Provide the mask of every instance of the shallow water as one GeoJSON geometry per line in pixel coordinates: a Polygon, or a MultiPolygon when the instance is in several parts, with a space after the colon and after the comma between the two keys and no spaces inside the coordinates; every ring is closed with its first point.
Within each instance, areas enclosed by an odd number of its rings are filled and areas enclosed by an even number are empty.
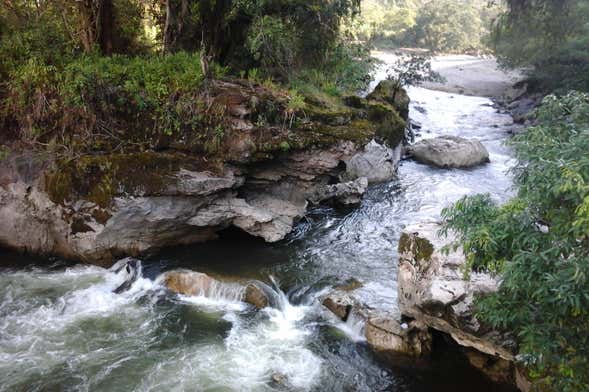
{"type": "Polygon", "coordinates": [[[0,391],[29,390],[176,391],[374,391],[494,391],[498,389],[462,363],[438,357],[428,369],[389,369],[378,362],[363,343],[362,324],[353,318],[344,324],[322,308],[317,299],[334,285],[355,278],[364,284],[355,294],[369,305],[396,314],[396,247],[401,232],[407,224],[438,219],[441,208],[467,194],[488,192],[500,202],[510,196],[509,150],[502,145],[512,124],[511,117],[496,113],[487,99],[412,88],[412,121],[421,125],[421,138],[447,134],[479,138],[490,151],[491,163],[471,170],[438,170],[406,160],[401,164],[397,180],[371,187],[359,209],[339,211],[324,207],[313,210],[285,242],[270,245],[235,232],[226,232],[221,240],[197,246],[175,248],[143,260],[143,277],[121,295],[111,292],[125,280],[125,271],[118,274],[92,266],[73,266],[45,260],[36,266],[20,267],[23,259],[9,254],[0,255],[4,268],[0,276],[0,391]],[[181,267],[224,276],[259,279],[274,286],[277,305],[258,312],[240,302],[232,289],[221,290],[211,298],[174,296],[162,289],[156,278],[163,271],[181,267]],[[286,380],[284,385],[273,381],[273,377],[286,380]]]}

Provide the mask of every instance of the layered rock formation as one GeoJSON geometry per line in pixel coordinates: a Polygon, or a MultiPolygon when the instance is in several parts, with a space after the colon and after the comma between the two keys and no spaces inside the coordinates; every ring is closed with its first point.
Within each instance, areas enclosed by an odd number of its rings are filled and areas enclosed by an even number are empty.
{"type": "Polygon", "coordinates": [[[214,239],[220,230],[233,226],[271,242],[282,240],[305,213],[309,203],[320,203],[327,200],[346,205],[358,203],[369,182],[381,181],[394,175],[406,125],[393,106],[384,101],[355,98],[352,106],[307,100],[307,106],[299,112],[289,111],[287,96],[261,87],[227,82],[217,82],[211,89],[211,101],[223,106],[225,128],[210,140],[198,140],[185,130],[176,135],[153,141],[155,148],[139,152],[130,145],[120,151],[107,150],[67,157],[45,151],[13,153],[0,162],[0,245],[36,254],[53,255],[108,266],[117,258],[180,244],[186,244],[214,239]],[[383,169],[376,180],[367,162],[376,162],[383,169]]]}
{"type": "Polygon", "coordinates": [[[498,289],[498,280],[487,274],[473,272],[465,276],[466,261],[461,249],[444,251],[444,247],[452,240],[438,236],[440,225],[433,223],[408,226],[401,236],[399,247],[398,292],[399,307],[402,315],[450,336],[458,345],[462,346],[467,357],[471,364],[486,373],[489,377],[498,382],[515,384],[517,372],[515,361],[516,344],[509,335],[497,332],[480,323],[475,314],[474,299],[478,296],[487,295],[498,289]]]}

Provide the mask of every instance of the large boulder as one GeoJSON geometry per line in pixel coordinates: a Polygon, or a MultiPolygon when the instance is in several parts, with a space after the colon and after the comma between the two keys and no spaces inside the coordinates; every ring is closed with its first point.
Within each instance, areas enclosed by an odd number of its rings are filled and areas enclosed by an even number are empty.
{"type": "Polygon", "coordinates": [[[467,139],[455,136],[441,136],[439,137],[422,140],[411,146],[407,147],[406,152],[407,156],[411,157],[417,161],[426,164],[442,168],[467,168],[472,167],[489,162],[489,153],[480,141],[473,139],[467,139]]]}
{"type": "Polygon", "coordinates": [[[388,181],[393,178],[396,174],[401,154],[401,148],[392,149],[373,140],[366,146],[363,151],[359,152],[350,158],[346,163],[346,171],[343,177],[349,180],[357,179],[363,177],[367,179],[370,184],[388,181]]]}
{"type": "Polygon", "coordinates": [[[448,246],[452,239],[438,236],[440,226],[435,223],[425,223],[407,227],[402,234],[399,242],[398,299],[401,314],[448,335],[459,345],[468,349],[468,357],[472,364],[486,372],[495,380],[514,382],[515,369],[514,365],[516,345],[511,336],[495,331],[480,323],[476,316],[473,299],[498,291],[498,279],[488,274],[472,272],[465,276],[466,260],[461,249],[451,250],[448,246]]]}

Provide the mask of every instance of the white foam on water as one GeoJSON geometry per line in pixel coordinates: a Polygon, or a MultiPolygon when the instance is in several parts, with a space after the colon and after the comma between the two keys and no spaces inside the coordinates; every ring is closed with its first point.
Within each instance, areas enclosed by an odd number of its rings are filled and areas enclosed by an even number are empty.
{"type": "Polygon", "coordinates": [[[341,331],[352,341],[357,343],[366,341],[365,334],[365,320],[362,316],[357,314],[353,311],[351,311],[348,318],[345,322],[340,321],[335,323],[335,327],[341,331]]]}
{"type": "Polygon", "coordinates": [[[220,299],[213,299],[202,296],[184,297],[180,298],[201,307],[215,307],[226,312],[222,318],[227,321],[231,322],[232,326],[222,345],[209,344],[182,348],[173,359],[156,364],[149,372],[140,389],[150,391],[166,389],[183,390],[187,388],[192,390],[213,389],[240,391],[256,391],[272,390],[272,375],[283,376],[288,389],[308,391],[319,381],[322,360],[306,347],[309,339],[313,336],[305,317],[313,313],[316,305],[292,305],[282,291],[276,290],[278,304],[277,308],[267,307],[252,314],[252,307],[220,299]]]}
{"type": "MultiPolygon", "coordinates": [[[[136,301],[148,291],[154,289],[154,283],[148,279],[139,278],[130,286],[129,290],[121,294],[116,294],[112,291],[128,278],[126,271],[122,271],[117,274],[97,267],[87,266],[79,266],[58,272],[49,272],[38,270],[23,272],[5,272],[0,277],[1,292],[0,312],[0,378],[4,379],[4,375],[13,374],[11,381],[18,382],[20,377],[26,380],[28,375],[50,373],[64,362],[74,364],[110,355],[107,349],[95,351],[89,348],[97,343],[90,337],[95,333],[91,320],[102,320],[123,313],[126,320],[132,320],[136,323],[144,323],[145,310],[135,305],[136,301]]],[[[0,390],[10,387],[5,384],[0,390]]],[[[115,338],[114,330],[111,337],[115,338]]]]}

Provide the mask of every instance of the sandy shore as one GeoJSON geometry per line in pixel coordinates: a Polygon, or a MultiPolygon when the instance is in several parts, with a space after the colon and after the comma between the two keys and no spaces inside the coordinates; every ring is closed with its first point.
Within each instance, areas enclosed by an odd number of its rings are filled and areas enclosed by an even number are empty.
{"type": "MultiPolygon", "coordinates": [[[[435,90],[466,95],[499,98],[507,100],[512,99],[519,95],[523,91],[512,88],[514,84],[523,78],[518,71],[507,71],[500,69],[495,58],[482,58],[466,55],[443,55],[432,58],[432,68],[439,73],[446,79],[445,83],[425,83],[421,86],[435,90]]],[[[394,62],[395,54],[388,52],[374,52],[374,56],[387,63],[394,62]]]]}

